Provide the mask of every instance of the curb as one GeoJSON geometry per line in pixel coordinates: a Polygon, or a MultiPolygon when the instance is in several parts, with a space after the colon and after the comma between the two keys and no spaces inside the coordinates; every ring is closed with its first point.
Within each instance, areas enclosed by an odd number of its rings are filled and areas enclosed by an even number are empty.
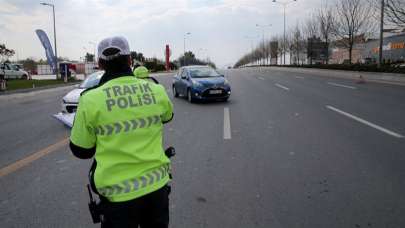
{"type": "Polygon", "coordinates": [[[14,94],[27,93],[35,91],[38,91],[50,89],[62,87],[66,87],[82,83],[80,82],[73,82],[71,83],[62,84],[54,85],[50,85],[33,88],[23,89],[19,89],[8,91],[0,91],[0,96],[2,96],[14,94]]]}
{"type": "Polygon", "coordinates": [[[280,71],[284,71],[296,73],[307,73],[312,74],[315,76],[325,77],[340,78],[345,79],[358,80],[360,75],[367,81],[377,83],[395,85],[401,86],[405,86],[405,74],[401,74],[377,72],[373,72],[351,71],[333,70],[323,69],[308,69],[288,67],[267,67],[263,69],[272,69],[280,71]]]}

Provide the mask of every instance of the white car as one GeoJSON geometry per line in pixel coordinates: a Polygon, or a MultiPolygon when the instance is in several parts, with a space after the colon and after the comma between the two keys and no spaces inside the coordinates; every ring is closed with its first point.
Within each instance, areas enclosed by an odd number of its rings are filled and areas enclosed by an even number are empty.
{"type": "Polygon", "coordinates": [[[28,72],[23,70],[17,65],[6,63],[2,63],[4,64],[0,64],[0,75],[4,75],[4,79],[28,79],[29,75],[29,73],[28,72]]]}
{"type": "Polygon", "coordinates": [[[92,87],[97,86],[101,78],[104,73],[104,71],[98,71],[87,76],[87,78],[78,86],[63,97],[62,102],[62,113],[75,113],[79,102],[80,94],[85,90],[92,87]]]}

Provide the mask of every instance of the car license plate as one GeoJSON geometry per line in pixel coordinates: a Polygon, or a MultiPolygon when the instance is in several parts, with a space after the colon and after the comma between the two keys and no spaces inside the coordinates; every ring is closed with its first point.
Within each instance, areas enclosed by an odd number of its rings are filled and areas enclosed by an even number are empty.
{"type": "Polygon", "coordinates": [[[209,93],[212,94],[221,94],[222,92],[222,90],[210,90],[209,93]]]}

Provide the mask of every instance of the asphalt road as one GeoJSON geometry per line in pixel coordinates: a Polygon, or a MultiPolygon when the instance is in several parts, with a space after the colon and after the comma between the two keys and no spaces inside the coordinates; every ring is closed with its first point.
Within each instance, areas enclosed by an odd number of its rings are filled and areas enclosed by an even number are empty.
{"type": "MultiPolygon", "coordinates": [[[[300,73],[290,73],[269,69],[226,70],[225,74],[234,90],[228,103],[189,104],[185,99],[177,99],[169,92],[175,106],[175,119],[165,127],[165,145],[173,145],[178,153],[173,160],[174,178],[171,199],[171,227],[230,227],[261,227],[265,228],[326,227],[379,227],[390,228],[405,227],[405,91],[405,87],[375,83],[357,84],[349,80],[316,76],[300,73]]],[[[65,140],[70,131],[50,116],[59,111],[61,98],[69,89],[59,90],[9,99],[0,96],[0,176],[0,227],[93,227],[87,208],[88,199],[85,187],[90,161],[78,160],[71,155],[65,140]],[[19,160],[20,167],[4,170],[7,165],[14,164],[19,160]]],[[[169,91],[171,78],[162,74],[159,79],[169,91]]]]}

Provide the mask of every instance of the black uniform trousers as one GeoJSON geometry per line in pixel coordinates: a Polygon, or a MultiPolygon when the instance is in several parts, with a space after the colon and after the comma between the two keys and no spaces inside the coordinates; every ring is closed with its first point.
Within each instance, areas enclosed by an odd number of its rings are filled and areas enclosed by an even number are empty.
{"type": "Polygon", "coordinates": [[[110,202],[105,199],[101,199],[103,218],[102,216],[101,228],[168,228],[169,220],[169,200],[170,186],[164,186],[164,187],[154,192],[133,200],[124,202],[110,202]]]}

